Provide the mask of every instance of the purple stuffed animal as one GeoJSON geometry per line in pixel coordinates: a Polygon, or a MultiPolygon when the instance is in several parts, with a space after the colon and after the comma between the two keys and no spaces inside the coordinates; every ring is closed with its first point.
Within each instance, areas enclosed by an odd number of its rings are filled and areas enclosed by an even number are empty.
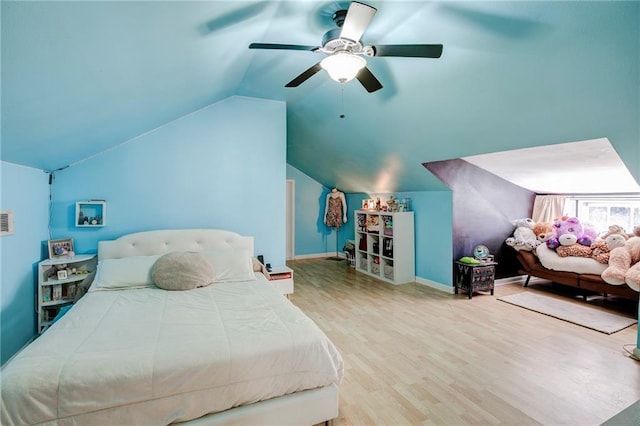
{"type": "Polygon", "coordinates": [[[551,249],[555,249],[560,246],[568,246],[576,243],[585,246],[590,246],[594,240],[590,228],[585,235],[585,228],[576,217],[569,217],[563,216],[563,217],[555,220],[553,226],[555,233],[554,237],[549,239],[546,244],[551,249]]]}

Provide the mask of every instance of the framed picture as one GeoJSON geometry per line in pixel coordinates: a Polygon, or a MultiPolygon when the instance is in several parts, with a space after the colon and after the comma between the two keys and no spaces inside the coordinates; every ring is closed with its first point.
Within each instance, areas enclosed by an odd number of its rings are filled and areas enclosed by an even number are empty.
{"type": "Polygon", "coordinates": [[[65,270],[61,270],[57,271],[57,276],[58,280],[68,279],[67,278],[67,271],[65,270]]]}
{"type": "Polygon", "coordinates": [[[51,259],[67,257],[74,257],[74,251],[73,240],[70,238],[67,239],[49,240],[48,243],[49,258],[51,259]]]}
{"type": "Polygon", "coordinates": [[[367,210],[375,210],[376,206],[376,203],[374,199],[366,199],[362,200],[362,209],[367,210]]]}

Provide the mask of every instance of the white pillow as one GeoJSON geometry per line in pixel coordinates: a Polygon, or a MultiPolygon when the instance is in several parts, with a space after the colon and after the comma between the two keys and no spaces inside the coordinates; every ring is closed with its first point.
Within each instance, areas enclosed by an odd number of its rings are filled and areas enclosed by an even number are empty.
{"type": "Polygon", "coordinates": [[[253,262],[251,250],[246,249],[237,249],[229,248],[227,249],[221,249],[205,251],[201,253],[213,266],[214,274],[214,282],[221,282],[244,281],[257,280],[253,270],[253,262]]]}
{"type": "Polygon", "coordinates": [[[155,255],[153,256],[135,256],[116,259],[106,259],[102,260],[98,263],[96,275],[95,279],[90,291],[153,287],[154,285],[151,275],[151,271],[153,266],[161,255],[155,255]]]}

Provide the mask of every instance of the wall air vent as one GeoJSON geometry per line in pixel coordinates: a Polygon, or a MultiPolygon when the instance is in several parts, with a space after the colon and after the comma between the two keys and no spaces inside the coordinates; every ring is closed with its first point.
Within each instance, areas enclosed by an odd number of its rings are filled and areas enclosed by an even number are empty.
{"type": "Polygon", "coordinates": [[[0,236],[13,235],[15,232],[14,227],[13,212],[4,210],[0,212],[0,236]]]}

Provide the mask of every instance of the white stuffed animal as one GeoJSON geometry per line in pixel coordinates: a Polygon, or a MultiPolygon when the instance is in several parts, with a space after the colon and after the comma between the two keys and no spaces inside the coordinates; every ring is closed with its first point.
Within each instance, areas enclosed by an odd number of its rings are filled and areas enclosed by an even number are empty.
{"type": "Polygon", "coordinates": [[[507,238],[505,242],[508,246],[512,247],[517,251],[521,250],[530,251],[534,250],[541,242],[538,239],[533,230],[535,223],[531,218],[524,218],[510,222],[516,227],[512,237],[507,238]]]}

